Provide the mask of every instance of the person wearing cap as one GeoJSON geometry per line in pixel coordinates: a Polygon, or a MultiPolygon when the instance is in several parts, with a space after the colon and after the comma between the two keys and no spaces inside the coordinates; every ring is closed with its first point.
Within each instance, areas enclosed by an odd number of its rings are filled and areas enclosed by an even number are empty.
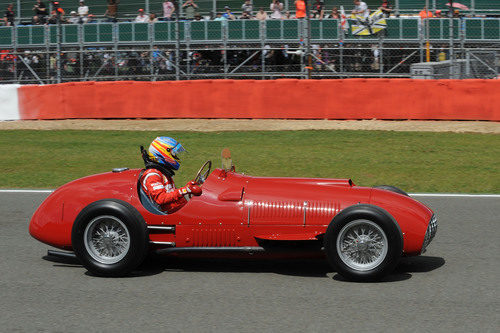
{"type": "Polygon", "coordinates": [[[440,10],[436,10],[434,14],[434,17],[438,18],[442,18],[443,17],[442,15],[442,11],[440,10]]]}
{"type": "Polygon", "coordinates": [[[76,11],[71,11],[70,14],[70,18],[68,20],[69,23],[72,24],[77,24],[81,22],[80,19],[80,17],[78,16],[76,11]]]}
{"type": "Polygon", "coordinates": [[[84,0],[80,0],[79,3],[78,11],[78,15],[81,17],[87,16],[89,12],[89,7],[85,5],[84,0]]]}
{"type": "Polygon", "coordinates": [[[198,6],[194,1],[195,0],[187,0],[182,6],[182,7],[184,10],[186,20],[193,20],[196,14],[198,6]]]}
{"type": "Polygon", "coordinates": [[[242,12],[246,12],[250,18],[253,16],[253,6],[250,0],[246,0],[242,6],[241,5],[242,12]]]}
{"type": "Polygon", "coordinates": [[[139,23],[148,23],[149,21],[149,17],[145,14],[143,9],[142,8],[138,10],[138,15],[135,19],[134,22],[139,23]]]}
{"type": "Polygon", "coordinates": [[[225,12],[222,16],[226,18],[228,20],[235,20],[235,16],[232,13],[229,6],[225,6],[224,8],[225,12]]]}

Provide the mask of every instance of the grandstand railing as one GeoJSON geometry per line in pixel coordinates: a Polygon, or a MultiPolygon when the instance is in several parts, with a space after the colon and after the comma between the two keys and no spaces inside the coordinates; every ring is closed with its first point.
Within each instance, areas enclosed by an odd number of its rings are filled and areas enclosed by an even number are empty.
{"type": "MultiPolygon", "coordinates": [[[[232,21],[179,21],[179,34],[180,42],[210,43],[227,41],[232,42],[280,42],[299,41],[304,38],[305,22],[298,20],[269,20],[265,21],[249,20],[236,20],[232,21]]],[[[149,43],[160,44],[172,44],[177,42],[176,29],[177,22],[160,22],[156,23],[106,23],[77,25],[71,24],[62,25],[61,44],[68,45],[111,44],[115,43],[128,45],[149,43]]],[[[421,20],[416,18],[392,18],[387,20],[387,28],[382,35],[366,36],[354,36],[349,33],[342,32],[337,20],[328,19],[320,20],[311,20],[311,40],[321,42],[340,41],[360,41],[384,39],[390,41],[417,41],[427,39],[421,20]]],[[[26,48],[40,46],[52,45],[57,43],[57,25],[0,27],[0,48],[26,48]]],[[[490,18],[465,18],[463,19],[453,19],[453,39],[462,39],[467,42],[498,42],[500,38],[500,19],[490,18]]],[[[449,19],[429,19],[429,40],[449,40],[449,19]]]]}

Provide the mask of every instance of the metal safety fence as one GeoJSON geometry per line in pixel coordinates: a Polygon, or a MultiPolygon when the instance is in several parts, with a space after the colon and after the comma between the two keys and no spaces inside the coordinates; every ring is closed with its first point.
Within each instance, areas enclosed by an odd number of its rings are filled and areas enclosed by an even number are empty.
{"type": "Polygon", "coordinates": [[[385,29],[378,33],[365,36],[352,35],[352,31],[343,28],[336,19],[286,20],[180,21],[149,23],[114,23],[0,27],[0,83],[50,83],[99,80],[176,80],[218,78],[259,79],[288,78],[406,77],[425,78],[497,78],[500,64],[500,19],[484,19],[472,18],[450,19],[389,18],[385,29]]]}

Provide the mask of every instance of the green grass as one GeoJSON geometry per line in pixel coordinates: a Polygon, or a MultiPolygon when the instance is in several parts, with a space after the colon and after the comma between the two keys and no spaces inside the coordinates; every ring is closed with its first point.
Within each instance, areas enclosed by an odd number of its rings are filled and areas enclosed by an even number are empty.
{"type": "Polygon", "coordinates": [[[230,147],[237,171],[256,176],[351,178],[358,185],[370,186],[380,184],[394,185],[410,192],[445,192],[500,193],[500,140],[498,135],[476,134],[369,131],[286,131],[218,132],[209,133],[187,132],[91,131],[43,131],[9,130],[0,132],[0,188],[53,188],[85,175],[109,171],[114,167],[138,168],[143,166],[139,151],[139,145],[147,146],[157,135],[169,135],[178,139],[190,151],[184,158],[176,179],[178,185],[182,185],[193,176],[204,161],[210,158],[216,167],[220,167],[220,153],[222,148],[230,147]]]}

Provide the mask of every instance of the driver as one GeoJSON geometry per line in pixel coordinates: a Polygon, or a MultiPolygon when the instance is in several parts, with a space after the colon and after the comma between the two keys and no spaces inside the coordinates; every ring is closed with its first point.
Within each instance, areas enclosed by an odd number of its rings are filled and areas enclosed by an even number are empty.
{"type": "Polygon", "coordinates": [[[158,205],[160,210],[171,214],[184,206],[192,195],[199,196],[202,194],[202,189],[193,181],[188,182],[184,187],[177,189],[173,180],[174,170],[178,170],[180,165],[179,155],[185,151],[181,144],[174,139],[169,137],[157,137],[150,145],[145,158],[146,170],[142,175],[140,179],[140,183],[144,191],[152,201],[158,205]]]}

